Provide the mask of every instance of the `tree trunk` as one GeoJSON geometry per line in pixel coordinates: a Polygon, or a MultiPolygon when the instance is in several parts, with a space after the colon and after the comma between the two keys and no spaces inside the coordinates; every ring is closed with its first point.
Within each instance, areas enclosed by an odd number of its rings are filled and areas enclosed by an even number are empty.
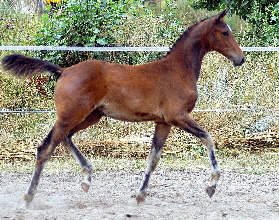
{"type": "Polygon", "coordinates": [[[44,13],[44,4],[43,0],[36,0],[36,6],[35,11],[40,15],[44,13]]]}

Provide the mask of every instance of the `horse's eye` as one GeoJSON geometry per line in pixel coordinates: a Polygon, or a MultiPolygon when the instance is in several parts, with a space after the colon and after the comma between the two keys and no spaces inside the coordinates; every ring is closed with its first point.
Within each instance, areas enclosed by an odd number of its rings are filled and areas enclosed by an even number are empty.
{"type": "Polygon", "coordinates": [[[229,36],[229,33],[227,32],[223,32],[221,33],[225,36],[229,36]]]}

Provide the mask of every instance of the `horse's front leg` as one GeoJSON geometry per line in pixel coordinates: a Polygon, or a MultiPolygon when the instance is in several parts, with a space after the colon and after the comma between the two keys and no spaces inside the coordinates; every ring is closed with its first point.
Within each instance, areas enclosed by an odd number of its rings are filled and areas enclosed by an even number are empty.
{"type": "Polygon", "coordinates": [[[155,169],[160,158],[162,150],[162,148],[166,140],[170,130],[171,126],[163,123],[158,123],[156,124],[155,133],[153,137],[153,138],[151,150],[149,154],[147,159],[148,163],[144,178],[142,182],[142,184],[136,197],[137,203],[143,202],[146,196],[146,191],[150,177],[151,174],[155,169]]]}
{"type": "Polygon", "coordinates": [[[220,172],[217,161],[215,155],[214,148],[215,150],[215,145],[209,133],[198,125],[195,121],[191,119],[189,115],[187,115],[187,116],[180,119],[177,119],[172,122],[172,124],[178,127],[183,130],[184,130],[192,134],[200,139],[202,143],[206,146],[208,153],[209,158],[212,171],[211,174],[211,180],[210,184],[206,189],[207,194],[211,197],[212,197],[215,192],[217,183],[220,177],[220,172]]]}

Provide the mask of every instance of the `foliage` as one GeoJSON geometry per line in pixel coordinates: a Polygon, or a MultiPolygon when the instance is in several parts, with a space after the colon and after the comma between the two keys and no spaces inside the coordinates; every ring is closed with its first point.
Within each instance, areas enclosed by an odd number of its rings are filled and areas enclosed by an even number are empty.
{"type": "MultiPolygon", "coordinates": [[[[120,24],[124,22],[126,18],[126,11],[129,7],[129,0],[125,1],[126,2],[109,0],[103,1],[99,0],[95,1],[71,0],[67,0],[61,9],[50,15],[46,13],[41,17],[41,23],[38,28],[39,29],[35,36],[35,45],[68,46],[113,46],[115,41],[114,30],[116,30],[120,24]]],[[[79,53],[79,54],[68,52],[61,53],[60,51],[54,51],[50,53],[44,52],[36,54],[41,58],[50,58],[49,61],[61,66],[68,66],[79,62],[88,59],[89,53],[79,53]]]]}
{"type": "Polygon", "coordinates": [[[1,3],[0,6],[0,45],[31,45],[32,37],[34,30],[34,26],[36,25],[36,19],[33,17],[29,15],[21,14],[16,13],[5,8],[1,8],[1,3]]]}
{"type": "MultiPolygon", "coordinates": [[[[279,96],[273,95],[279,92],[278,53],[261,53],[246,53],[246,63],[239,68],[233,68],[232,64],[223,57],[214,53],[208,54],[203,61],[202,70],[198,84],[199,96],[197,107],[205,109],[245,107],[276,107],[279,102],[279,96]]],[[[131,4],[128,11],[120,16],[121,20],[118,24],[112,23],[113,27],[105,25],[100,27],[100,32],[94,33],[95,39],[89,46],[102,46],[96,41],[103,38],[109,43],[104,46],[112,45],[129,46],[171,46],[179,36],[191,25],[198,21],[215,13],[202,10],[194,10],[171,1],[167,1],[158,6],[147,7],[141,4],[131,4]]],[[[151,123],[127,123],[104,119],[97,125],[75,136],[75,141],[83,152],[118,157],[122,156],[133,157],[145,157],[149,151],[150,143],[139,144],[129,139],[129,137],[152,137],[155,126],[151,123]]],[[[30,45],[43,39],[39,45],[65,45],[58,29],[50,29],[54,27],[64,26],[56,19],[61,15],[63,19],[67,18],[62,9],[58,13],[40,18],[19,14],[0,15],[4,19],[0,21],[1,34],[0,41],[1,45],[30,45]],[[36,28],[41,31],[35,36],[31,32],[36,32],[36,28]],[[43,32],[46,36],[38,38],[43,32]]],[[[1,129],[0,148],[14,156],[18,148],[25,154],[36,151],[36,147],[45,136],[55,122],[55,115],[43,114],[18,115],[2,114],[0,120],[2,125],[1,129]]],[[[0,109],[18,110],[23,109],[41,109],[50,110],[54,109],[52,89],[55,84],[55,80],[46,83],[42,83],[42,87],[37,87],[38,80],[44,82],[45,76],[31,79],[19,80],[5,74],[0,73],[0,109]],[[43,94],[41,88],[45,89],[47,96],[43,94]]],[[[245,134],[246,128],[263,116],[273,114],[269,112],[232,112],[223,113],[214,112],[206,113],[200,112],[192,114],[197,122],[210,131],[219,148],[223,147],[224,140],[228,137],[240,137],[245,134]]],[[[41,54],[42,58],[59,65],[70,65],[70,58],[74,57],[73,62],[90,58],[96,58],[113,62],[132,64],[144,63],[162,57],[165,53],[130,52],[96,53],[76,53],[46,52],[41,54]]],[[[191,158],[206,157],[206,153],[200,145],[200,141],[177,129],[173,129],[165,149],[168,154],[174,154],[184,157],[188,151],[191,158]]],[[[248,37],[256,39],[253,35],[246,37],[251,28],[235,16],[225,18],[227,22],[231,25],[238,40],[245,46],[252,45],[248,37]]],[[[74,33],[66,32],[70,35],[64,38],[72,40],[70,46],[80,43],[80,47],[87,44],[80,36],[88,37],[87,33],[74,33]]],[[[26,55],[35,56],[29,52],[20,52],[26,55]]],[[[7,53],[2,52],[1,57],[7,53]]],[[[85,27],[82,31],[88,31],[85,27]]],[[[105,14],[110,12],[101,12],[105,14]]]]}
{"type": "Polygon", "coordinates": [[[256,32],[256,36],[260,39],[262,39],[262,44],[265,45],[272,45],[276,46],[279,45],[279,2],[277,1],[268,1],[269,5],[262,5],[258,2],[254,2],[253,9],[252,13],[248,16],[248,21],[253,24],[253,26],[256,32]]]}
{"type": "Polygon", "coordinates": [[[44,1],[48,4],[55,3],[59,3],[63,1],[64,0],[46,0],[44,1]]]}
{"type": "Polygon", "coordinates": [[[211,1],[203,0],[193,1],[194,8],[205,8],[209,10],[217,10],[227,8],[231,9],[232,13],[235,13],[247,21],[251,24],[253,28],[253,32],[248,33],[246,32],[248,40],[252,35],[256,35],[260,41],[254,41],[254,46],[259,45],[279,45],[279,2],[276,0],[247,0],[243,1],[239,0],[209,0],[211,1]]]}

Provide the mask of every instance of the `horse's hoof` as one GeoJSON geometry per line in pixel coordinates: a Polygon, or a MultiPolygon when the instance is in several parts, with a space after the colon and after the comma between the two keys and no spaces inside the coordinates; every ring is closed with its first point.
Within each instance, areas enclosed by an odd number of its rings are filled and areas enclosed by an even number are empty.
{"type": "Polygon", "coordinates": [[[137,204],[143,203],[145,200],[145,198],[147,194],[146,192],[141,192],[137,194],[136,197],[137,204]]]}
{"type": "Polygon", "coordinates": [[[212,185],[214,186],[210,186],[206,188],[206,192],[210,198],[214,195],[216,189],[216,185],[212,185]]]}
{"type": "Polygon", "coordinates": [[[90,185],[84,182],[82,182],[81,186],[82,184],[82,188],[84,192],[88,192],[90,185]]]}
{"type": "Polygon", "coordinates": [[[25,208],[28,208],[30,204],[33,199],[34,196],[29,194],[25,194],[23,198],[25,202],[25,208]]]}
{"type": "Polygon", "coordinates": [[[33,198],[33,196],[29,194],[25,194],[24,197],[24,201],[27,202],[31,202],[33,198]]]}

